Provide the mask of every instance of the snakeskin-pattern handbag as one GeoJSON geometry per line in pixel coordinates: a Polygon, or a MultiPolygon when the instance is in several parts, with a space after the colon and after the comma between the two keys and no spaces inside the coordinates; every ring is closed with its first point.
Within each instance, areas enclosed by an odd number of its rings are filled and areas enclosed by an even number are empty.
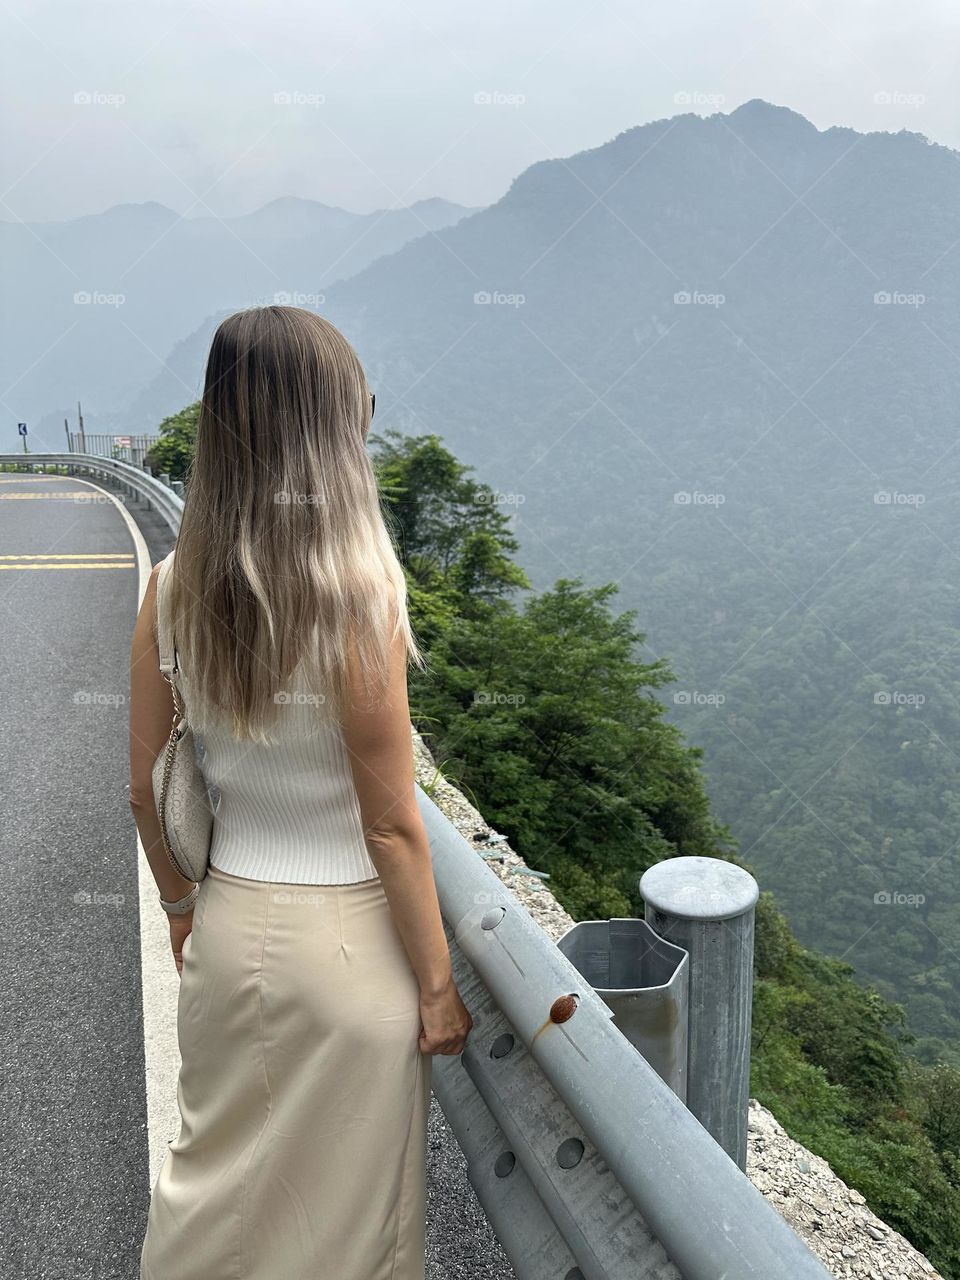
{"type": "Polygon", "coordinates": [[[197,743],[188,722],[179,685],[176,647],[162,599],[166,576],[173,559],[169,556],[160,567],[157,585],[157,629],[161,673],[170,685],[174,704],[172,727],[165,749],[156,760],[151,776],[164,849],[172,865],[186,879],[199,882],[206,877],[214,818],[206,783],[197,760],[197,743]]]}

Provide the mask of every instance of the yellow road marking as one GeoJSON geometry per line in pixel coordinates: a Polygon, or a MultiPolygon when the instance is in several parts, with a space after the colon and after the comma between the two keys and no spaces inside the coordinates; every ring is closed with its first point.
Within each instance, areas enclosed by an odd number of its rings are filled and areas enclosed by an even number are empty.
{"type": "Polygon", "coordinates": [[[122,569],[129,570],[136,567],[134,563],[100,562],[90,562],[81,563],[64,563],[54,564],[48,563],[40,564],[36,563],[20,564],[0,563],[0,571],[59,570],[104,569],[122,569]]]}
{"type": "Polygon", "coordinates": [[[43,553],[21,554],[0,554],[0,562],[26,560],[32,561],[43,560],[59,560],[122,559],[132,561],[134,557],[133,553],[121,553],[92,552],[88,553],[43,553]]]}
{"type": "Polygon", "coordinates": [[[0,500],[31,500],[68,497],[72,498],[83,497],[87,502],[101,501],[96,495],[89,496],[81,489],[64,491],[44,491],[17,493],[0,493],[0,500]]]}

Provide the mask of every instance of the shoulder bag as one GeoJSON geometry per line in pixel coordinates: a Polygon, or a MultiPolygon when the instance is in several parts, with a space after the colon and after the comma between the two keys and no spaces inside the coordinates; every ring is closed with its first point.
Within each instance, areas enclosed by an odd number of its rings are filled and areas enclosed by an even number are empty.
{"type": "Polygon", "coordinates": [[[174,704],[173,722],[165,749],[156,760],[152,776],[154,794],[164,849],[172,865],[186,879],[198,882],[206,876],[213,825],[213,814],[205,780],[197,761],[195,737],[188,723],[178,676],[177,653],[163,597],[166,576],[172,564],[172,554],[161,564],[157,584],[157,631],[161,673],[170,685],[174,704]]]}

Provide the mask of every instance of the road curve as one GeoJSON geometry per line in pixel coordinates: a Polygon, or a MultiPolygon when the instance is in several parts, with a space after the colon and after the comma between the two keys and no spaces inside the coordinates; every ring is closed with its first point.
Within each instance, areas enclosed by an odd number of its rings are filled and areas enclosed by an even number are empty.
{"type": "Polygon", "coordinates": [[[135,1278],[146,1216],[148,1179],[136,840],[127,798],[127,710],[129,646],[140,576],[131,535],[118,509],[101,491],[70,477],[0,475],[0,792],[4,809],[0,839],[4,890],[0,897],[4,960],[0,973],[0,1015],[6,1148],[0,1167],[0,1202],[5,1206],[0,1258],[0,1275],[51,1280],[135,1278]]]}

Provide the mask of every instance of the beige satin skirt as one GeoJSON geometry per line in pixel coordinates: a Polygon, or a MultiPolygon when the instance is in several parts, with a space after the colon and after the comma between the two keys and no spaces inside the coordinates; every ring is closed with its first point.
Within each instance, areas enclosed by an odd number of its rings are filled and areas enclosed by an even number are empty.
{"type": "Polygon", "coordinates": [[[419,988],[378,879],[333,886],[286,885],[243,879],[212,868],[203,882],[185,949],[178,1008],[180,1133],[170,1145],[153,1191],[141,1262],[140,1280],[423,1280],[426,1137],[432,1058],[419,1052],[419,988]]]}

